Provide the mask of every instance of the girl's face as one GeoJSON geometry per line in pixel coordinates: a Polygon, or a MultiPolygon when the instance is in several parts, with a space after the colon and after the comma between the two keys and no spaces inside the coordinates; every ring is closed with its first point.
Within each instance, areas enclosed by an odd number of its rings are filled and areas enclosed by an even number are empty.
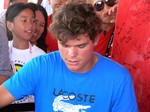
{"type": "Polygon", "coordinates": [[[25,9],[17,15],[14,19],[13,22],[7,21],[7,25],[8,29],[12,32],[13,38],[14,39],[24,40],[29,41],[33,35],[35,27],[35,16],[32,10],[28,9],[25,9]]]}
{"type": "Polygon", "coordinates": [[[35,29],[34,34],[31,39],[32,40],[30,40],[32,44],[36,44],[36,42],[41,36],[44,31],[45,25],[45,21],[44,16],[41,11],[38,10],[34,13],[36,13],[36,18],[35,29]]]}

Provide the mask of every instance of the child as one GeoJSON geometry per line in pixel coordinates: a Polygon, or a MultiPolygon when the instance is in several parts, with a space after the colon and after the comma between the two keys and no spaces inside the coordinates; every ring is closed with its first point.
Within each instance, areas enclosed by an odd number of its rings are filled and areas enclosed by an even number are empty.
{"type": "MultiPolygon", "coordinates": [[[[34,11],[30,8],[28,4],[20,3],[17,3],[13,4],[9,7],[8,8],[6,12],[6,23],[7,35],[12,38],[12,41],[9,41],[9,50],[11,65],[12,68],[14,73],[18,71],[22,66],[33,58],[43,54],[45,54],[45,52],[36,46],[31,44],[29,41],[33,35],[35,27],[35,15],[34,11]]],[[[18,102],[26,102],[31,101],[28,99],[23,99],[25,100],[21,100],[18,102]]]]}

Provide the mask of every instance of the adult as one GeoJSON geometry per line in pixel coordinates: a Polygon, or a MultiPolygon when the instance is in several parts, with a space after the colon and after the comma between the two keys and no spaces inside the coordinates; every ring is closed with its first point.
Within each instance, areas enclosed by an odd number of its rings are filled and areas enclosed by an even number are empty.
{"type": "Polygon", "coordinates": [[[117,0],[88,0],[93,6],[97,15],[102,21],[102,27],[103,31],[99,36],[99,40],[97,46],[95,46],[94,51],[95,51],[107,57],[109,57],[111,52],[111,48],[114,36],[114,30],[116,18],[118,3],[117,5],[117,0]]]}
{"type": "Polygon", "coordinates": [[[6,80],[12,75],[12,71],[10,66],[9,53],[8,44],[8,40],[5,33],[6,33],[4,28],[0,23],[0,32],[1,30],[0,37],[0,84],[1,84],[6,80]]]}
{"type": "Polygon", "coordinates": [[[35,98],[36,112],[49,112],[58,111],[77,112],[81,111],[92,112],[108,112],[112,111],[131,112],[136,112],[138,111],[131,77],[128,71],[124,67],[109,59],[104,57],[97,53],[93,52],[94,46],[97,42],[97,36],[101,31],[100,27],[101,23],[98,18],[95,14],[93,7],[89,4],[78,4],[70,3],[60,7],[56,14],[53,17],[53,21],[50,29],[52,33],[58,42],[59,51],[57,51],[35,58],[27,64],[20,70],[10,79],[2,85],[0,87],[0,107],[2,107],[17,99],[30,94],[34,94],[35,98]]]}
{"type": "Polygon", "coordinates": [[[34,34],[30,40],[30,41],[32,44],[37,46],[46,52],[47,52],[47,47],[45,41],[45,40],[47,33],[47,27],[48,19],[46,10],[39,4],[32,3],[28,3],[29,6],[30,4],[30,7],[34,10],[36,17],[35,25],[35,29],[34,34]]]}

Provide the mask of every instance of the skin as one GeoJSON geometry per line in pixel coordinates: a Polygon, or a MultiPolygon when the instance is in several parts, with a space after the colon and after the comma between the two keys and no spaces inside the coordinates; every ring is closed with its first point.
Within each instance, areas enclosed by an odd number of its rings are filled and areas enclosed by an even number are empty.
{"type": "Polygon", "coordinates": [[[34,14],[30,9],[26,9],[21,12],[15,17],[13,22],[7,21],[7,25],[8,29],[12,32],[13,36],[13,45],[15,48],[22,49],[27,49],[29,46],[29,41],[33,35],[35,27],[35,21],[34,14]]]}
{"type": "Polygon", "coordinates": [[[97,55],[93,54],[93,49],[95,45],[96,41],[94,44],[90,39],[88,36],[81,34],[83,35],[79,35],[75,40],[69,40],[65,43],[61,43],[59,40],[58,43],[59,50],[61,54],[61,56],[68,68],[70,70],[74,72],[80,73],[84,73],[92,69],[95,64],[96,63],[98,59],[97,55]]]}
{"type": "Polygon", "coordinates": [[[36,21],[34,34],[30,40],[31,43],[36,45],[36,41],[39,39],[44,31],[45,24],[45,20],[43,15],[42,12],[38,10],[39,11],[34,12],[36,13],[36,21]]]}
{"type": "Polygon", "coordinates": [[[27,0],[9,0],[9,5],[13,4],[14,3],[27,3],[29,1],[27,0]]]}
{"type": "MultiPolygon", "coordinates": [[[[102,21],[103,22],[102,29],[106,31],[108,31],[113,28],[115,24],[117,11],[118,5],[119,4],[116,4],[112,7],[111,7],[106,4],[104,4],[104,9],[101,11],[95,11],[97,15],[102,21]]],[[[89,3],[93,5],[94,7],[94,4],[99,0],[89,0],[89,3]]]]}
{"type": "Polygon", "coordinates": [[[37,3],[37,4],[41,4],[43,0],[38,0],[37,3]]]}
{"type": "Polygon", "coordinates": [[[0,75],[0,84],[1,84],[9,78],[10,77],[6,76],[0,75]]]}
{"type": "Polygon", "coordinates": [[[0,104],[0,108],[5,106],[9,104],[14,101],[15,101],[15,99],[8,91],[3,85],[4,84],[0,85],[0,102],[1,100],[0,104]]]}
{"type": "Polygon", "coordinates": [[[49,0],[49,4],[50,4],[53,10],[53,13],[55,13],[59,7],[63,4],[64,4],[69,0],[49,0]]]}

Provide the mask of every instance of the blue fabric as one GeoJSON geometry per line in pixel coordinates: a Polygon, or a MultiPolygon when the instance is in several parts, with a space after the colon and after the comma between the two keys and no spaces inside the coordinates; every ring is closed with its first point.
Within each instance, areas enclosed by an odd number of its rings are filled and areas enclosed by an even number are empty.
{"type": "Polygon", "coordinates": [[[53,111],[62,112],[138,112],[135,96],[133,88],[132,81],[131,77],[128,71],[122,66],[98,54],[98,61],[94,67],[88,72],[82,74],[76,73],[69,71],[62,59],[61,59],[59,51],[57,51],[49,54],[43,55],[36,58],[31,61],[23,66],[11,79],[4,83],[5,86],[16,99],[20,99],[20,98],[25,96],[31,94],[35,95],[36,112],[55,112],[53,111]]]}

